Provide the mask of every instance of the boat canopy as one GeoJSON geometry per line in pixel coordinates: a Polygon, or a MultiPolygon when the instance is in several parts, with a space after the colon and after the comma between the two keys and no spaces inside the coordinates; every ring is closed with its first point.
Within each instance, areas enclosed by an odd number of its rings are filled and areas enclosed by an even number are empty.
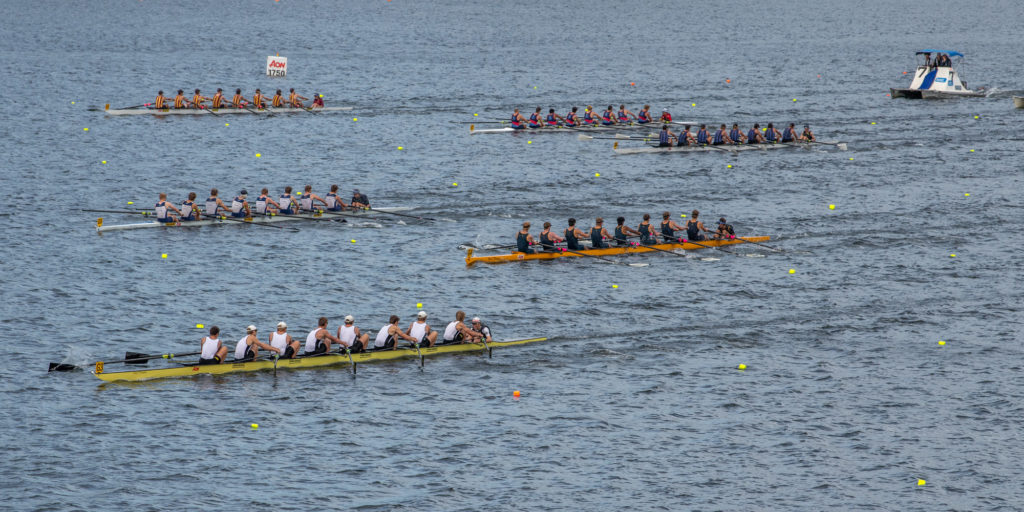
{"type": "Polygon", "coordinates": [[[957,51],[948,50],[928,49],[924,49],[916,52],[915,54],[919,55],[927,53],[937,54],[940,53],[944,53],[951,57],[963,57],[964,55],[957,51]]]}

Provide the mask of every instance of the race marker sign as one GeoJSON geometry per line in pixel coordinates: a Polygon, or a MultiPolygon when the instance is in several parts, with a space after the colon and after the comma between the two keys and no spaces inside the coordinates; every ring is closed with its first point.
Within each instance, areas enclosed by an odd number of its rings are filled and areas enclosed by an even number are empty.
{"type": "Polygon", "coordinates": [[[287,71],[287,57],[271,56],[267,56],[266,75],[272,77],[286,77],[287,71]]]}

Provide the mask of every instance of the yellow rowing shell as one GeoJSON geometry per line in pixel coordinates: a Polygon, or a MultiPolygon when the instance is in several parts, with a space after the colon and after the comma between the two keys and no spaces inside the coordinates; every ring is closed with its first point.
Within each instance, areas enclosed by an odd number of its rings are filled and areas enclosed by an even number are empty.
{"type": "Polygon", "coordinates": [[[477,263],[496,264],[510,262],[532,260],[547,260],[565,257],[606,256],[637,253],[654,252],[659,249],[671,251],[680,249],[692,250],[751,242],[756,243],[766,242],[770,240],[770,236],[756,236],[754,237],[739,237],[727,240],[713,240],[699,241],[700,245],[693,243],[676,243],[656,244],[648,246],[630,246],[583,250],[575,252],[540,252],[529,254],[518,252],[508,254],[484,256],[473,256],[473,249],[468,249],[465,261],[468,266],[477,263]]]}
{"type": "Polygon", "coordinates": [[[246,362],[204,365],[195,365],[156,369],[110,372],[104,372],[103,363],[98,362],[93,372],[96,377],[107,382],[124,381],[140,381],[165,378],[186,377],[204,374],[213,375],[281,369],[294,369],[366,363],[418,357],[421,353],[423,357],[460,352],[478,352],[496,348],[545,341],[546,337],[489,342],[486,347],[481,343],[469,343],[446,345],[440,345],[430,348],[421,347],[419,354],[415,348],[405,347],[394,350],[379,350],[351,354],[351,361],[349,355],[333,353],[325,355],[286,359],[272,360],[262,360],[246,362]]]}

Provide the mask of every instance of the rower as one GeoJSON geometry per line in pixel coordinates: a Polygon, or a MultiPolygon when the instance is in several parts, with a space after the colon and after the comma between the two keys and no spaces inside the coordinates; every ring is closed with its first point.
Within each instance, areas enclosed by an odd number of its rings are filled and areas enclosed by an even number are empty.
{"type": "Polygon", "coordinates": [[[329,211],[341,211],[347,206],[339,199],[337,192],[339,188],[338,184],[333,184],[330,189],[330,193],[327,193],[324,199],[326,208],[329,211]]]}
{"type": "Polygon", "coordinates": [[[529,117],[528,124],[530,128],[543,128],[542,120],[541,107],[536,107],[535,112],[529,117]]]}
{"type": "Polygon", "coordinates": [[[608,248],[609,244],[605,243],[604,240],[612,238],[603,226],[603,218],[599,217],[595,219],[595,226],[592,227],[590,231],[590,236],[592,248],[597,249],[604,248],[608,248]]]}
{"type": "Polygon", "coordinates": [[[465,318],[465,312],[458,310],[455,315],[455,320],[451,322],[446,326],[441,343],[452,343],[475,342],[483,335],[472,330],[463,322],[465,318]]]}
{"type": "Polygon", "coordinates": [[[314,201],[320,201],[326,208],[327,204],[325,200],[312,192],[312,185],[306,185],[300,199],[300,207],[302,212],[314,212],[314,201]]]}
{"type": "Polygon", "coordinates": [[[632,229],[624,224],[625,220],[625,217],[619,216],[617,219],[617,224],[614,230],[614,238],[617,246],[629,245],[628,240],[628,236],[639,236],[640,232],[632,229]]]}
{"type": "Polygon", "coordinates": [[[527,221],[522,224],[522,229],[517,233],[516,242],[517,251],[526,254],[531,254],[535,251],[529,247],[535,243],[533,237],[529,233],[530,223],[527,221]]]}
{"type": "Polygon", "coordinates": [[[286,323],[282,321],[277,324],[275,332],[270,335],[268,342],[274,348],[276,348],[283,358],[287,359],[296,357],[300,344],[299,340],[294,340],[287,332],[287,327],[286,323]]]}
{"type": "Polygon", "coordinates": [[[275,108],[279,108],[284,106],[284,100],[281,89],[277,89],[276,92],[272,98],[271,102],[271,106],[275,108]]]}
{"type": "Polygon", "coordinates": [[[219,327],[215,326],[211,326],[209,332],[209,336],[205,337],[201,340],[201,349],[198,364],[202,365],[213,364],[222,364],[228,351],[227,347],[224,347],[219,338],[219,327]]]}
{"type": "Polygon", "coordinates": [[[369,333],[361,333],[360,329],[354,325],[354,317],[348,314],[344,319],[344,325],[339,327],[337,331],[337,336],[339,343],[343,348],[356,353],[365,351],[368,346],[369,333]]]}
{"type": "Polygon", "coordinates": [[[554,108],[550,108],[545,120],[546,125],[552,127],[560,126],[559,119],[562,122],[566,122],[566,119],[556,114],[554,108]]]}
{"type": "Polygon", "coordinates": [[[663,219],[661,222],[661,231],[662,237],[665,241],[676,240],[675,231],[685,229],[681,226],[680,226],[670,219],[670,212],[666,211],[663,214],[663,219]]]}
{"type": "Polygon", "coordinates": [[[650,214],[643,214],[643,220],[638,227],[638,231],[640,236],[640,242],[644,245],[650,245],[658,243],[656,232],[650,222],[650,214]]]}
{"type": "Polygon", "coordinates": [[[222,200],[218,196],[218,190],[214,188],[210,191],[210,195],[205,202],[205,209],[204,216],[216,217],[221,209],[226,212],[232,212],[231,208],[225,205],[222,200]]]}
{"type": "Polygon", "coordinates": [[[197,196],[195,192],[190,192],[187,199],[183,201],[180,213],[181,214],[180,221],[191,221],[198,220],[199,216],[200,216],[199,209],[196,204],[195,200],[197,196]]]}
{"type": "Polygon", "coordinates": [[[694,241],[701,241],[706,239],[702,233],[708,231],[699,219],[699,211],[695,209],[691,213],[691,218],[687,223],[686,227],[688,239],[694,241]]]}
{"type": "Polygon", "coordinates": [[[732,225],[728,224],[725,218],[721,217],[718,223],[718,227],[714,236],[716,240],[717,239],[730,239],[735,238],[735,233],[732,225]]]}
{"type": "Polygon", "coordinates": [[[264,101],[265,97],[262,95],[261,91],[258,87],[254,93],[252,100],[250,104],[258,109],[262,109],[265,108],[264,101]]]}
{"type": "Polygon", "coordinates": [[[516,108],[511,118],[510,122],[513,129],[518,130],[525,129],[525,126],[523,124],[526,120],[520,113],[518,108],[516,108]]]}
{"type": "Polygon", "coordinates": [[[612,105],[609,105],[607,109],[602,113],[601,120],[601,124],[605,126],[609,126],[617,124],[614,118],[613,109],[612,105]]]}
{"type": "Polygon", "coordinates": [[[730,132],[729,133],[729,137],[733,144],[742,144],[746,139],[746,137],[738,127],[738,123],[734,123],[730,132]]]}
{"type": "Polygon", "coordinates": [[[672,121],[672,117],[668,110],[667,109],[663,109],[662,113],[659,119],[661,122],[666,123],[671,123],[672,121]]]}
{"type": "Polygon", "coordinates": [[[280,205],[276,201],[269,197],[269,192],[267,188],[262,188],[260,195],[256,200],[256,210],[257,214],[266,215],[273,215],[280,209],[280,205]]]}
{"type": "Polygon", "coordinates": [[[671,147],[675,144],[678,139],[669,131],[669,124],[664,124],[659,134],[659,142],[658,147],[671,147]]]}
{"type": "Polygon", "coordinates": [[[359,189],[353,189],[353,194],[349,206],[355,208],[360,208],[367,209],[371,208],[370,202],[368,198],[365,194],[360,193],[359,189]]]}
{"type": "Polygon", "coordinates": [[[478,333],[488,342],[492,341],[491,330],[487,325],[481,323],[480,317],[475,317],[471,320],[472,324],[472,330],[478,333]]]}
{"type": "Polygon", "coordinates": [[[555,244],[565,241],[550,231],[551,226],[551,222],[544,222],[543,227],[543,231],[539,234],[540,243],[542,251],[550,252],[555,251],[555,244]]]}
{"type": "Polygon", "coordinates": [[[650,107],[649,105],[644,105],[637,115],[637,122],[640,124],[646,124],[652,122],[651,115],[649,111],[650,107]]]}
{"type": "Polygon", "coordinates": [[[297,108],[305,108],[301,100],[308,100],[308,98],[299,95],[295,92],[294,88],[290,88],[289,98],[289,102],[292,107],[297,108]]]}
{"type": "Polygon", "coordinates": [[[241,108],[245,102],[244,96],[242,96],[240,88],[236,88],[236,92],[233,97],[232,102],[232,106],[237,108],[241,108]]]}
{"type": "Polygon", "coordinates": [[[687,146],[691,145],[696,144],[696,140],[694,136],[690,131],[691,125],[684,125],[684,129],[677,138],[677,146],[687,146]]]}
{"type": "Polygon", "coordinates": [[[180,224],[179,220],[173,215],[168,215],[168,209],[172,210],[180,216],[183,216],[182,211],[166,200],[166,193],[160,193],[158,201],[155,204],[154,210],[157,216],[157,220],[158,222],[167,224],[174,223],[180,224]]]}
{"type": "Polygon", "coordinates": [[[594,114],[592,106],[588,105],[585,110],[583,118],[583,125],[588,126],[592,126],[597,125],[597,119],[594,114]]]}
{"type": "Polygon", "coordinates": [[[257,358],[259,349],[262,348],[280,354],[281,350],[277,348],[259,341],[257,335],[257,328],[253,325],[249,325],[246,329],[247,334],[236,344],[235,357],[236,362],[245,361],[251,361],[257,358]]]}
{"type": "Polygon", "coordinates": [[[624,105],[620,105],[620,109],[617,113],[617,119],[620,124],[628,124],[630,121],[631,116],[634,120],[638,120],[637,116],[627,109],[626,109],[624,105]]]}
{"type": "Polygon", "coordinates": [[[705,124],[701,124],[699,129],[696,135],[696,142],[701,145],[706,145],[710,143],[709,135],[705,124]]]}
{"type": "Polygon", "coordinates": [[[417,320],[410,325],[406,332],[407,335],[412,338],[415,345],[426,345],[429,347],[434,347],[437,336],[437,332],[432,330],[426,322],[427,314],[425,311],[419,311],[417,315],[417,320]]]}
{"type": "Polygon", "coordinates": [[[400,319],[397,315],[391,315],[388,324],[381,328],[376,336],[374,345],[374,349],[389,348],[395,351],[398,347],[397,339],[400,338],[415,342],[416,340],[402,331],[397,325],[400,319]]]}
{"type": "Polygon", "coordinates": [[[564,231],[564,239],[569,250],[578,251],[584,248],[579,244],[579,240],[586,235],[576,227],[576,219],[571,217],[568,221],[568,226],[564,231]]]}
{"type": "Polygon", "coordinates": [[[753,128],[748,131],[746,139],[748,144],[764,143],[765,141],[764,137],[761,131],[758,123],[753,124],[753,128]]]}
{"type": "Polygon", "coordinates": [[[564,119],[566,127],[575,127],[579,126],[579,119],[577,114],[578,108],[574,106],[564,119]]]}
{"type": "Polygon", "coordinates": [[[325,354],[331,352],[331,343],[339,343],[338,338],[330,334],[327,329],[328,320],[325,316],[318,319],[318,327],[311,331],[307,336],[303,356],[325,354]]]}
{"type": "Polygon", "coordinates": [[[774,128],[773,123],[768,123],[766,130],[764,134],[764,138],[767,143],[776,143],[782,135],[774,128]]]}
{"type": "Polygon", "coordinates": [[[712,145],[732,144],[732,139],[727,135],[726,130],[726,124],[721,124],[719,129],[715,133],[712,141],[712,145]]]}
{"type": "Polygon", "coordinates": [[[218,88],[216,93],[211,99],[211,109],[221,109],[224,105],[224,99],[223,92],[222,88],[218,88]]]}
{"type": "Polygon", "coordinates": [[[167,100],[164,96],[164,91],[160,90],[154,101],[153,107],[157,109],[161,109],[166,108],[165,102],[167,100]]]}
{"type": "Polygon", "coordinates": [[[279,214],[290,215],[296,214],[298,210],[298,206],[291,194],[293,188],[287,185],[284,190],[284,194],[280,196],[278,204],[279,214]]]}
{"type": "Polygon", "coordinates": [[[795,142],[799,137],[796,132],[795,128],[794,123],[789,123],[788,127],[784,129],[781,138],[781,142],[788,143],[795,142]]]}
{"type": "Polygon", "coordinates": [[[311,106],[311,108],[322,108],[324,107],[324,103],[323,96],[315,92],[313,102],[311,106]]]}
{"type": "Polygon", "coordinates": [[[192,108],[203,109],[203,102],[211,99],[206,97],[205,97],[200,94],[200,89],[195,89],[192,101],[192,108]]]}
{"type": "Polygon", "coordinates": [[[249,219],[252,217],[250,207],[247,201],[247,190],[243,189],[239,192],[239,195],[234,197],[231,207],[231,216],[234,218],[242,218],[249,219]]]}
{"type": "Polygon", "coordinates": [[[174,108],[177,109],[185,108],[188,103],[183,94],[183,90],[179,89],[175,97],[174,102],[174,108]]]}
{"type": "Polygon", "coordinates": [[[805,125],[801,134],[800,139],[807,142],[813,142],[817,140],[808,125],[805,125]]]}

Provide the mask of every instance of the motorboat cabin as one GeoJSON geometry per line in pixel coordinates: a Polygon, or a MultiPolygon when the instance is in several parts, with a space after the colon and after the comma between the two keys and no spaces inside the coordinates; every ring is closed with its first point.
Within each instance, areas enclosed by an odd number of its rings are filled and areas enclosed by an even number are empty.
{"type": "Polygon", "coordinates": [[[966,96],[985,96],[984,91],[980,89],[972,91],[968,87],[961,74],[964,55],[958,51],[929,49],[925,49],[915,52],[918,63],[910,88],[891,88],[891,97],[915,99],[944,98],[966,96]]]}

